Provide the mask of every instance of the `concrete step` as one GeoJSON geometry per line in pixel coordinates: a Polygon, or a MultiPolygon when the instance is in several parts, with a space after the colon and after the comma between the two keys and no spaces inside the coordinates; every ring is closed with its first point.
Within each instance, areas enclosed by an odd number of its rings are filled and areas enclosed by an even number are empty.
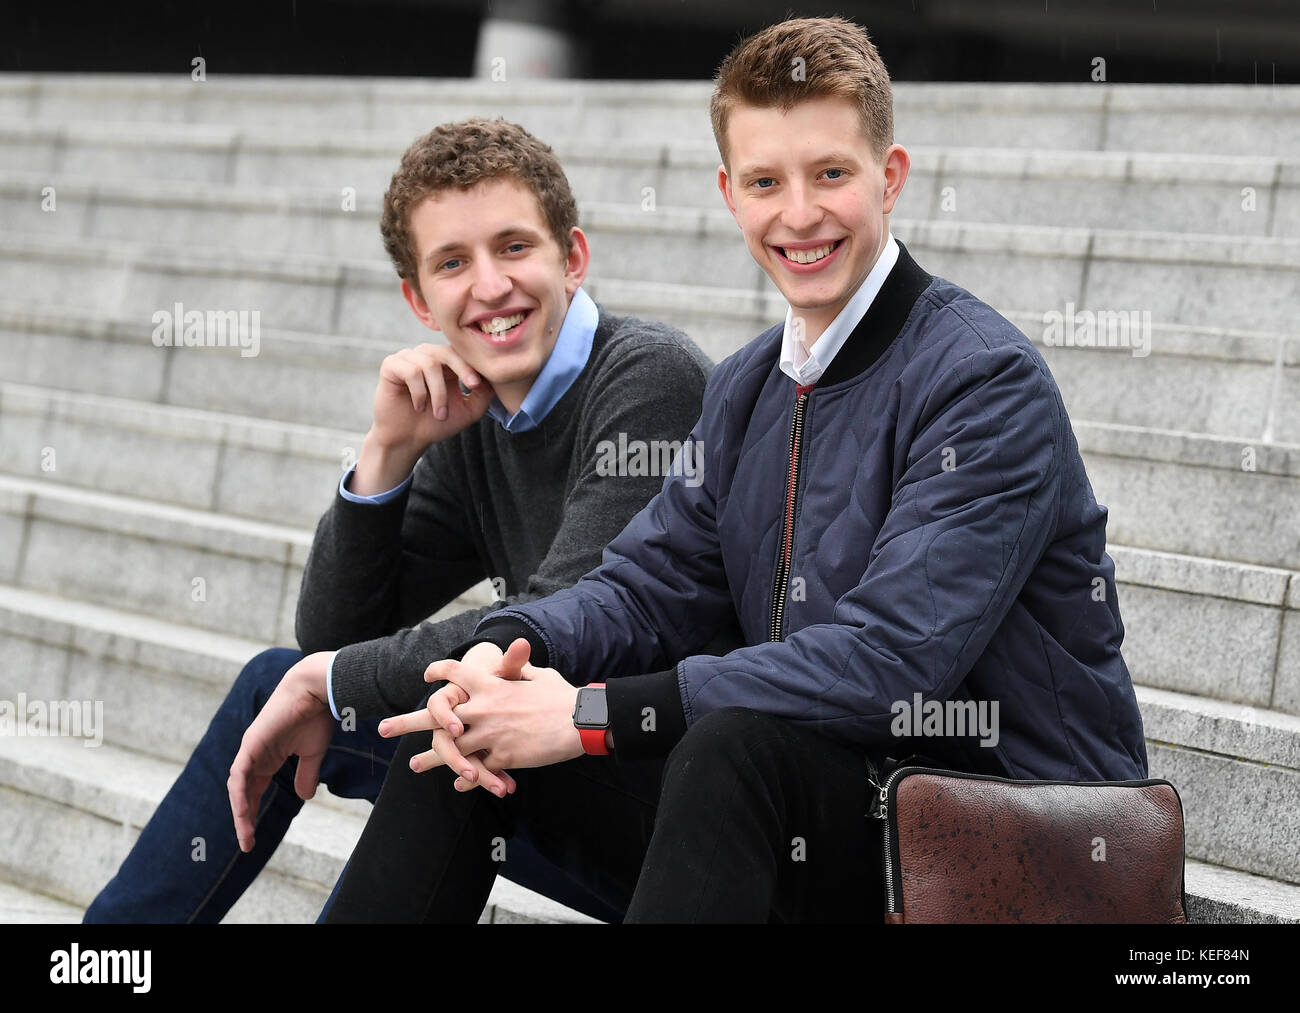
{"type": "Polygon", "coordinates": [[[1178,788],[1184,809],[1188,855],[1200,860],[1300,885],[1300,853],[1295,843],[1300,837],[1300,717],[1271,711],[1247,710],[1219,701],[1140,686],[1137,690],[1147,740],[1150,775],[1168,780],[1178,788]]]}
{"type": "Polygon", "coordinates": [[[1107,538],[1124,545],[1262,565],[1300,570],[1300,470],[1300,445],[1253,443],[1205,435],[1074,420],[1073,424],[1094,494],[1110,510],[1107,538]]]}
{"type": "MultiPolygon", "coordinates": [[[[710,82],[398,80],[389,78],[227,77],[195,82],[184,72],[171,75],[0,74],[0,117],[56,122],[84,119],[335,130],[386,130],[412,136],[438,123],[471,115],[503,115],[524,125],[544,139],[583,135],[617,145],[651,138],[706,143],[712,139],[707,110],[710,82]]],[[[1097,150],[1193,152],[1250,151],[1263,155],[1293,155],[1300,147],[1300,90],[1293,86],[1068,84],[898,83],[894,85],[895,137],[902,144],[1097,150]]]]}
{"type": "MultiPolygon", "coordinates": [[[[312,530],[330,501],[330,489],[358,454],[364,434],[248,418],[235,415],[0,382],[0,458],[8,474],[236,516],[312,530]]],[[[310,374],[297,377],[296,383],[315,389],[310,374]]]]}
{"type": "MultiPolygon", "coordinates": [[[[331,215],[353,198],[357,216],[374,225],[393,171],[412,136],[299,132],[143,123],[124,132],[120,123],[55,123],[0,120],[0,205],[15,231],[54,231],[59,215],[42,210],[45,186],[54,186],[59,211],[88,205],[94,213],[76,213],[79,222],[105,236],[135,218],[149,220],[158,205],[176,214],[192,214],[205,203],[216,205],[207,219],[234,207],[269,206],[284,217],[291,213],[331,215]],[[153,153],[149,160],[138,157],[143,145],[153,153]]],[[[1300,234],[1300,163],[1268,157],[911,146],[912,165],[898,214],[908,218],[1285,237],[1300,234]]],[[[724,207],[715,181],[719,157],[715,146],[644,142],[611,148],[603,142],[559,139],[553,145],[579,201],[669,209],[724,207]]]]}
{"type": "MultiPolygon", "coordinates": [[[[1096,341],[1143,354],[1153,324],[1232,328],[1291,333],[1290,308],[1300,296],[1300,239],[1248,238],[950,223],[899,222],[894,227],[925,268],[969,289],[993,306],[1054,312],[1055,334],[1040,316],[1044,339],[1067,347],[1096,341]],[[1100,335],[1079,313],[1103,313],[1100,335]]],[[[189,311],[245,313],[238,354],[254,359],[258,351],[251,314],[266,328],[377,338],[400,345],[429,335],[398,297],[392,267],[383,261],[256,253],[215,248],[9,234],[0,237],[0,264],[26,303],[56,303],[158,325],[159,341],[179,337],[180,325],[166,323],[178,302],[189,311]]],[[[685,302],[692,319],[714,318],[720,333],[704,330],[706,352],[731,351],[785,312],[784,303],[739,242],[732,221],[707,212],[649,214],[606,206],[588,216],[604,269],[595,275],[595,290],[614,280],[609,301],[615,304],[622,285],[631,285],[667,316],[685,302]],[[709,262],[709,288],[697,287],[700,261],[709,262]]],[[[206,336],[206,341],[235,341],[233,319],[206,336]]]]}
{"type": "MultiPolygon", "coordinates": [[[[0,556],[0,582],[47,594],[62,594],[260,643],[293,643],[294,610],[311,534],[307,531],[125,497],[0,475],[0,543],[12,548],[0,556]]],[[[320,490],[323,510],[331,490],[320,490]]]]}
{"type": "MultiPolygon", "coordinates": [[[[8,474],[242,517],[313,529],[326,503],[325,492],[356,456],[363,434],[317,428],[0,382],[0,457],[8,474]],[[286,490],[319,490],[320,496],[286,496],[286,490]]],[[[1075,420],[1073,424],[1096,495],[1111,510],[1108,535],[1120,544],[1300,570],[1300,517],[1288,505],[1300,501],[1300,446],[1243,442],[1195,434],[1075,420]],[[1174,514],[1165,508],[1170,501],[1188,505],[1174,514]]],[[[310,376],[293,380],[297,385],[313,388],[310,376]]]]}
{"type": "MultiPolygon", "coordinates": [[[[382,359],[403,345],[398,339],[387,343],[365,338],[263,329],[255,370],[239,348],[160,348],[153,345],[151,321],[53,305],[0,303],[0,340],[6,351],[0,358],[0,379],[145,402],[175,405],[307,425],[363,432],[370,426],[374,391],[382,359]]],[[[411,345],[426,340],[417,333],[404,335],[411,345]]],[[[426,337],[440,341],[441,335],[423,331],[426,337]]]]}
{"type": "MultiPolygon", "coordinates": [[[[84,909],[113,875],[179,771],[179,766],[108,745],[98,747],[89,763],[81,744],[68,738],[1,738],[0,743],[0,808],[7,824],[19,830],[0,841],[0,878],[84,909]]],[[[364,826],[364,809],[348,812],[313,801],[306,804],[265,869],[224,920],[233,923],[314,922],[364,826]]],[[[494,890],[481,920],[581,922],[591,919],[501,879],[494,890]]]]}
{"type": "Polygon", "coordinates": [[[82,908],[25,888],[17,884],[0,881],[0,924],[75,924],[81,921],[83,914],[82,908]]]}
{"type": "Polygon", "coordinates": [[[1300,715],[1300,575],[1293,571],[1135,548],[1109,543],[1107,551],[1114,561],[1121,614],[1125,630],[1122,652],[1135,684],[1210,698],[1242,707],[1247,717],[1257,709],[1269,709],[1293,716],[1300,715]]]}
{"type": "MultiPolygon", "coordinates": [[[[171,621],[0,584],[0,647],[9,664],[0,675],[0,699],[15,701],[19,692],[34,700],[85,700],[102,703],[103,715],[91,737],[101,736],[106,743],[183,765],[244,665],[269,644],[198,629],[171,621]]],[[[485,585],[475,586],[435,615],[443,618],[491,602],[485,585]]],[[[290,639],[278,646],[297,646],[290,639]]]]}
{"type": "MultiPolygon", "coordinates": [[[[0,340],[7,348],[0,360],[1,380],[362,432],[369,428],[374,384],[382,358],[400,346],[399,339],[366,339],[263,328],[255,369],[238,348],[157,348],[151,343],[152,322],[142,315],[118,316],[93,310],[0,301],[0,340]]],[[[1300,336],[1192,326],[1152,325],[1147,355],[1134,355],[1140,348],[1048,345],[1044,314],[1010,308],[1003,312],[1036,343],[1052,370],[1073,419],[1194,432],[1262,442],[1300,443],[1300,336]]],[[[593,281],[587,286],[611,311],[671,319],[719,360],[785,314],[780,298],[679,286],[593,281]]],[[[401,336],[411,343],[442,336],[426,332],[401,336]]]]}
{"type": "Polygon", "coordinates": [[[1185,884],[1189,921],[1195,924],[1300,924],[1300,886],[1188,859],[1185,864],[1185,884]]]}

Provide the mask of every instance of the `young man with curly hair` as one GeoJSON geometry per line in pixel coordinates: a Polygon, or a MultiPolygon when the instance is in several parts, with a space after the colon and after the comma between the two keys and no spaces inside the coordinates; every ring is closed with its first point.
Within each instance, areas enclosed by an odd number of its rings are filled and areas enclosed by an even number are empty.
{"type": "MultiPolygon", "coordinates": [[[[520,127],[503,121],[471,120],[438,127],[408,148],[386,194],[381,229],[406,301],[421,324],[448,340],[399,351],[383,360],[373,404],[373,421],[357,460],[318,526],[303,578],[295,628],[302,651],[268,650],[246,665],[185,768],[116,875],[87,911],[86,921],[218,922],[265,865],[303,804],[323,781],[337,795],[375,800],[397,741],[377,734],[375,720],[417,707],[429,692],[422,677],[429,662],[457,655],[482,617],[506,605],[533,602],[569,585],[600,563],[601,551],[662,486],[663,474],[633,467],[609,473],[609,447],[679,445],[697,419],[710,362],[686,336],[668,326],[606,313],[581,288],[591,257],[567,180],[551,149],[520,127]],[[495,604],[431,622],[428,618],[485,577],[503,594],[495,604]],[[191,861],[195,837],[206,841],[205,861],[191,861]]],[[[606,918],[611,913],[534,854],[517,849],[504,874],[606,918]]],[[[512,777],[469,756],[462,773],[502,798],[516,788],[512,777]]]]}

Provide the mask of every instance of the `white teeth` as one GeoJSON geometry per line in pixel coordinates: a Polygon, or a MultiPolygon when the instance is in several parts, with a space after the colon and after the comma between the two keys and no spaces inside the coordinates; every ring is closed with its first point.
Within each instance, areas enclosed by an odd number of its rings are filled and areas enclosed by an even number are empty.
{"type": "Polygon", "coordinates": [[[813,263],[828,256],[833,249],[835,244],[829,244],[821,247],[809,250],[800,250],[782,249],[787,258],[797,263],[804,264],[813,263]]]}
{"type": "Polygon", "coordinates": [[[508,317],[495,317],[488,321],[480,321],[477,326],[486,334],[501,334],[513,328],[523,321],[525,314],[521,313],[508,317]]]}

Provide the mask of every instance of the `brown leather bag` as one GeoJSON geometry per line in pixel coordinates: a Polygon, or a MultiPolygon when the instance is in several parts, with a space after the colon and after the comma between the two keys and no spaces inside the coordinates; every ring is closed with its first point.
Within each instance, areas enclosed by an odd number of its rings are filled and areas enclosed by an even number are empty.
{"type": "Polygon", "coordinates": [[[870,776],[877,793],[870,815],[880,820],[883,830],[885,917],[887,923],[1186,923],[1185,842],[1181,801],[1172,784],[1161,779],[1079,783],[1013,780],[928,767],[900,766],[881,781],[872,765],[870,776]]]}

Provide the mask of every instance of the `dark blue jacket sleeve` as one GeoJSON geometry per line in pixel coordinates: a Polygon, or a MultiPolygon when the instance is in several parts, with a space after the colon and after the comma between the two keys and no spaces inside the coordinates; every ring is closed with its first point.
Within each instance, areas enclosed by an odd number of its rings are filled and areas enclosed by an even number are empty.
{"type": "MultiPolygon", "coordinates": [[[[623,677],[648,698],[662,699],[663,681],[674,677],[687,726],[708,712],[738,705],[815,725],[826,735],[864,747],[890,742],[895,701],[948,697],[968,673],[1013,604],[1053,535],[1059,504],[1066,421],[1053,385],[1027,350],[1008,345],[974,352],[953,365],[936,381],[916,417],[904,468],[860,584],[838,600],[832,621],[808,626],[777,642],[744,647],[720,657],[694,655],[731,607],[714,512],[719,467],[726,467],[725,398],[706,390],[704,415],[691,437],[705,448],[704,482],[693,487],[680,476],[669,477],[660,493],[606,550],[603,565],[570,588],[540,602],[494,614],[524,623],[546,647],[549,663],[576,683],[623,677]],[[675,671],[639,676],[675,665],[675,671]]],[[[656,749],[667,751],[672,736],[658,735],[656,749]]]]}

